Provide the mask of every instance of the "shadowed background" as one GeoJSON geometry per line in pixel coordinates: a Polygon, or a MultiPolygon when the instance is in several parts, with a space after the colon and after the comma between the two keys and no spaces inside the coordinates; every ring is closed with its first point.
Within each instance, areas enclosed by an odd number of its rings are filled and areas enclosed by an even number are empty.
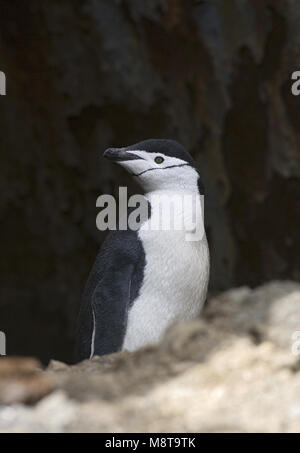
{"type": "Polygon", "coordinates": [[[76,318],[85,280],[105,234],[96,230],[96,198],[102,193],[118,193],[118,185],[128,185],[133,194],[137,189],[124,171],[101,158],[103,151],[110,146],[123,146],[148,138],[173,138],[181,142],[192,154],[197,162],[206,187],[206,221],[212,261],[211,289],[219,290],[242,284],[253,285],[275,278],[300,280],[300,140],[299,99],[291,94],[291,73],[300,68],[300,5],[294,0],[220,0],[202,1],[156,0],[142,2],[138,0],[6,1],[0,0],[0,68],[7,76],[7,96],[0,97],[1,203],[1,269],[0,328],[7,336],[7,354],[36,355],[46,362],[50,357],[71,362],[76,318]]]}

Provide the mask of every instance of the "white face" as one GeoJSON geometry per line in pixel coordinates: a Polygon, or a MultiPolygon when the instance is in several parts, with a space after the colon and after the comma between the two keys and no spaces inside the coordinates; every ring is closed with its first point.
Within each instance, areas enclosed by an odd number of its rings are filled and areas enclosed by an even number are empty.
{"type": "Polygon", "coordinates": [[[145,190],[149,191],[158,190],[185,190],[189,189],[193,190],[197,188],[198,172],[185,161],[175,157],[165,155],[161,153],[149,152],[142,150],[126,150],[127,153],[138,156],[139,158],[135,160],[125,160],[117,162],[122,166],[131,174],[132,174],[145,190]]]}

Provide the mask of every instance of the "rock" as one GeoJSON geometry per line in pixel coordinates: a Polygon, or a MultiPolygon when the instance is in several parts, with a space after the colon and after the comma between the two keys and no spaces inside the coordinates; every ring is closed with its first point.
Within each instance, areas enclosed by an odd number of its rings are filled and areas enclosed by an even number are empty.
{"type": "Polygon", "coordinates": [[[0,358],[0,404],[8,404],[20,402],[25,403],[34,403],[49,393],[53,390],[53,384],[50,376],[41,371],[41,365],[37,360],[29,358],[5,357],[0,358]]]}
{"type": "Polygon", "coordinates": [[[208,320],[213,320],[214,324],[227,331],[246,332],[258,343],[264,340],[269,340],[279,345],[287,350],[291,349],[292,336],[294,332],[300,330],[300,297],[299,284],[292,282],[287,281],[283,282],[272,282],[267,284],[252,291],[248,288],[241,288],[230,290],[217,297],[209,302],[204,313],[204,317],[208,320]]]}
{"type": "MultiPolygon", "coordinates": [[[[126,351],[85,361],[72,366],[53,361],[42,375],[53,382],[53,392],[30,407],[14,403],[0,407],[0,431],[5,432],[244,432],[291,432],[300,431],[300,357],[292,351],[291,335],[296,330],[300,331],[300,284],[275,281],[253,290],[246,287],[233,289],[211,298],[199,319],[171,327],[160,344],[131,353],[126,351]]],[[[3,378],[26,380],[37,374],[41,376],[37,363],[27,359],[23,362],[6,362],[2,374],[3,378]]]]}
{"type": "Polygon", "coordinates": [[[48,366],[48,371],[58,372],[59,371],[65,371],[68,367],[69,366],[64,363],[56,360],[51,360],[48,366]]]}
{"type": "Polygon", "coordinates": [[[56,391],[45,398],[33,408],[29,409],[28,407],[19,406],[9,407],[0,407],[0,432],[6,431],[26,433],[31,432],[39,433],[46,432],[63,432],[76,416],[76,409],[78,405],[67,398],[64,393],[60,391],[56,391]]]}

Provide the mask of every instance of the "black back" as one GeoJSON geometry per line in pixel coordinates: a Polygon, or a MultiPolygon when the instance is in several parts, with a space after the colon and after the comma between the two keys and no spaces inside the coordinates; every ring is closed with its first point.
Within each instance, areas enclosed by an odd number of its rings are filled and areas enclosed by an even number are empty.
{"type": "Polygon", "coordinates": [[[101,247],[87,281],[83,295],[77,326],[76,345],[76,360],[91,358],[91,346],[95,320],[94,355],[100,355],[109,354],[121,350],[126,331],[128,311],[138,295],[143,281],[145,262],[145,253],[137,231],[129,230],[111,231],[101,247]]]}

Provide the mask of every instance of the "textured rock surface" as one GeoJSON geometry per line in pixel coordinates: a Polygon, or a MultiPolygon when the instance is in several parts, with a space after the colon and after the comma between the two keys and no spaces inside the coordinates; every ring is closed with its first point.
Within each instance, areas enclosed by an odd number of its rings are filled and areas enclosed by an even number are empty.
{"type": "Polygon", "coordinates": [[[54,387],[51,377],[42,372],[41,366],[35,359],[17,358],[10,357],[8,358],[1,358],[0,363],[0,405],[2,405],[19,402],[22,403],[34,403],[52,391],[54,387]]]}
{"type": "Polygon", "coordinates": [[[10,354],[36,355],[44,359],[71,360],[75,319],[84,282],[103,237],[95,228],[95,198],[102,193],[117,193],[117,185],[129,185],[131,191],[136,191],[127,175],[109,163],[100,160],[100,154],[109,145],[124,145],[147,137],[168,137],[180,140],[195,156],[207,187],[206,218],[212,258],[212,289],[222,289],[241,284],[255,285],[272,278],[289,278],[299,281],[300,177],[298,99],[290,94],[290,74],[300,66],[300,4],[295,0],[223,0],[208,1],[154,0],[150,2],[135,0],[93,0],[65,2],[49,0],[20,1],[10,2],[0,1],[0,68],[7,74],[7,94],[0,102],[1,131],[0,137],[1,163],[0,211],[2,224],[0,327],[7,335],[7,347],[10,354]]]}
{"type": "Polygon", "coordinates": [[[252,291],[245,287],[231,290],[209,301],[207,308],[201,319],[171,327],[160,345],[132,353],[122,353],[86,361],[71,367],[56,361],[52,362],[43,376],[53,384],[53,392],[31,407],[14,404],[0,406],[0,431],[17,432],[100,432],[280,432],[300,432],[300,340],[297,345],[291,337],[296,330],[300,333],[300,285],[290,282],[274,282],[252,291]]]}

